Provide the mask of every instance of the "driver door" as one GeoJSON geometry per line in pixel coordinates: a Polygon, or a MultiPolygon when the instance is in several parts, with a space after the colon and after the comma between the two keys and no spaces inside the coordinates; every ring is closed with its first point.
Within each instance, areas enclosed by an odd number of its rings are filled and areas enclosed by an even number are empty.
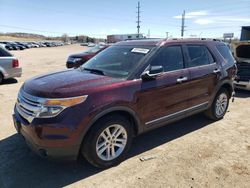
{"type": "Polygon", "coordinates": [[[140,110],[141,116],[146,127],[147,128],[152,128],[157,126],[162,125],[171,120],[179,115],[183,115],[183,111],[187,108],[188,96],[188,81],[190,78],[188,70],[184,69],[184,60],[181,46],[177,45],[175,46],[167,46],[163,47],[155,57],[150,64],[152,66],[163,66],[164,72],[153,80],[148,81],[144,80],[142,81],[141,90],[138,97],[139,99],[138,106],[140,110]]]}

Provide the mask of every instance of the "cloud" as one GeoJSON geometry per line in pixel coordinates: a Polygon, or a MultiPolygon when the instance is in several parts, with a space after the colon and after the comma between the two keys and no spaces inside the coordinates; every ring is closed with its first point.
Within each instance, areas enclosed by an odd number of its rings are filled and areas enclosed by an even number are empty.
{"type": "Polygon", "coordinates": [[[111,31],[114,32],[118,32],[119,30],[120,29],[112,28],[111,31]]]}
{"type": "Polygon", "coordinates": [[[196,19],[195,18],[194,23],[201,25],[205,25],[217,23],[215,24],[226,24],[239,23],[237,22],[244,23],[250,23],[250,19],[248,18],[239,17],[237,18],[227,17],[223,16],[225,17],[216,17],[202,18],[196,19]]]}
{"type": "Polygon", "coordinates": [[[211,19],[197,19],[193,22],[200,25],[205,25],[214,23],[215,22],[211,19]]]}
{"type": "MultiPolygon", "coordinates": [[[[208,15],[208,12],[206,11],[196,11],[192,12],[188,12],[185,14],[185,18],[190,19],[191,18],[195,18],[200,16],[204,16],[208,15]]],[[[172,18],[181,19],[182,17],[182,15],[177,15],[179,16],[175,16],[172,18]]]]}
{"type": "MultiPolygon", "coordinates": [[[[250,23],[250,18],[248,17],[240,17],[236,15],[234,18],[232,15],[218,16],[218,14],[212,12],[207,10],[199,10],[201,11],[196,11],[188,12],[185,14],[185,18],[193,21],[193,23],[200,25],[219,24],[234,24],[238,23],[241,24],[245,24],[250,23]]],[[[182,17],[182,15],[178,15],[173,17],[173,18],[177,19],[181,19],[182,17]]],[[[249,1],[250,1],[250,0],[246,0],[249,1]]]]}

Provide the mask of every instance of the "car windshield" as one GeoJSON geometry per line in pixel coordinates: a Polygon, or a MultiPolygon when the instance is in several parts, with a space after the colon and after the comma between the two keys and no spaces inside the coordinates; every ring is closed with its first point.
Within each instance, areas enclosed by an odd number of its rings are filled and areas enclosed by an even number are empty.
{"type": "Polygon", "coordinates": [[[100,46],[98,45],[96,46],[91,48],[85,51],[85,53],[95,53],[99,51],[100,49],[104,48],[104,46],[100,46]]]}
{"type": "Polygon", "coordinates": [[[84,64],[81,68],[82,70],[91,71],[91,70],[96,73],[98,72],[103,74],[107,76],[119,78],[127,78],[134,68],[138,66],[140,61],[145,55],[149,53],[149,52],[152,47],[146,46],[148,47],[143,47],[137,46],[139,47],[131,46],[113,46],[108,48],[91,59],[84,64]]]}

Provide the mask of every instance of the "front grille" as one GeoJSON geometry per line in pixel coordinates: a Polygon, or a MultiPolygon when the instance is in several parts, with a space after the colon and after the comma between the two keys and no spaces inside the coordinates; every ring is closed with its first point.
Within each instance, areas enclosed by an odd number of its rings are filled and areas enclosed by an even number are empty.
{"type": "Polygon", "coordinates": [[[238,74],[237,74],[239,78],[238,80],[241,81],[250,81],[250,63],[242,62],[238,62],[237,65],[238,70],[238,74]]]}
{"type": "Polygon", "coordinates": [[[39,100],[41,98],[35,97],[33,96],[28,94],[21,90],[18,95],[17,103],[16,104],[16,108],[19,114],[30,123],[33,121],[33,120],[41,110],[42,106],[39,100]]]}

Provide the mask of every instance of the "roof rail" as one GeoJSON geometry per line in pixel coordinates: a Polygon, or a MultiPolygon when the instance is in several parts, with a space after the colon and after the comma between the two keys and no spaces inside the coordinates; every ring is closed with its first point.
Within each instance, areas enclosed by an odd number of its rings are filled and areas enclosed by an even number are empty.
{"type": "Polygon", "coordinates": [[[181,37],[179,38],[167,38],[167,40],[200,40],[215,41],[221,41],[219,42],[223,41],[221,39],[211,38],[189,38],[181,37]]]}

